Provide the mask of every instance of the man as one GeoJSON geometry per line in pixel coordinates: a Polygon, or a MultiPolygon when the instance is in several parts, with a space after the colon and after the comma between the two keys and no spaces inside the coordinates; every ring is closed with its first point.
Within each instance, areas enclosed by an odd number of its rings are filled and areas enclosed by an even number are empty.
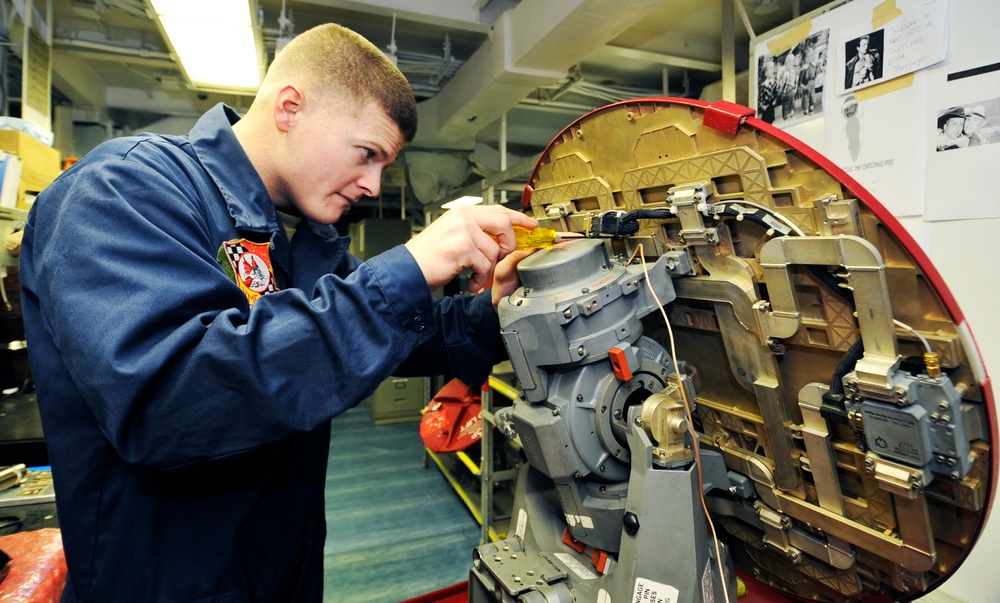
{"type": "Polygon", "coordinates": [[[986,120],[984,105],[979,105],[965,109],[965,118],[963,126],[963,132],[968,138],[968,146],[974,146],[982,144],[982,139],[979,133],[979,129],[986,120]]]}
{"type": "Polygon", "coordinates": [[[794,117],[795,94],[798,88],[799,74],[798,59],[799,61],[799,48],[797,46],[785,55],[783,63],[778,75],[777,92],[778,102],[781,106],[781,116],[783,120],[788,120],[794,117]]]}
{"type": "Polygon", "coordinates": [[[938,119],[938,126],[936,144],[936,150],[939,151],[968,147],[970,143],[969,137],[963,134],[963,129],[966,123],[966,116],[964,107],[952,107],[944,112],[938,119]]]}
{"type": "Polygon", "coordinates": [[[242,119],[222,104],[205,114],[186,137],[143,135],[103,143],[39,195],[25,227],[21,271],[25,325],[55,486],[69,574],[63,601],[269,601],[321,601],[325,474],[332,417],[360,402],[391,374],[451,374],[469,383],[481,383],[504,354],[491,293],[433,300],[429,294],[469,267],[473,272],[471,289],[479,291],[495,276],[492,293],[497,301],[517,287],[512,225],[534,228],[536,220],[497,206],[449,212],[405,244],[363,263],[347,253],[348,242],[331,227],[358,198],[378,195],[381,172],[416,133],[416,103],[404,77],[376,47],[350,31],[331,23],[300,34],[276,57],[254,102],[242,119]],[[277,211],[302,218],[289,242],[277,211]]]}
{"type": "Polygon", "coordinates": [[[855,55],[846,63],[845,76],[845,88],[850,89],[862,82],[856,82],[856,73],[861,72],[857,79],[863,78],[864,82],[878,80],[881,76],[880,54],[878,49],[870,48],[870,35],[866,34],[859,38],[855,55]]]}
{"type": "Polygon", "coordinates": [[[775,64],[773,59],[769,58],[763,63],[762,76],[759,86],[758,101],[758,111],[760,119],[773,124],[775,117],[775,105],[777,101],[777,83],[775,75],[775,64]]]}

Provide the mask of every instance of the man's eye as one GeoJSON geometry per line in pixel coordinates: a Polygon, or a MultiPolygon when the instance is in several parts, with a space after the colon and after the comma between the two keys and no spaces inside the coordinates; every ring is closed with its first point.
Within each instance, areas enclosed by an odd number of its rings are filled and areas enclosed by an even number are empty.
{"type": "Polygon", "coordinates": [[[369,160],[373,159],[376,155],[375,151],[367,148],[361,148],[362,154],[365,160],[369,160]]]}

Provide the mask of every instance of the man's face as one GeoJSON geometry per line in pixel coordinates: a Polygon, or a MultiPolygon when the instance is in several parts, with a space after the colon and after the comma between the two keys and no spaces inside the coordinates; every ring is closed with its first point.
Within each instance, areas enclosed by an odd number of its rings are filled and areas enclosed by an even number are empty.
{"type": "Polygon", "coordinates": [[[961,117],[952,117],[946,122],[943,129],[944,133],[948,138],[953,139],[957,138],[961,135],[965,121],[965,119],[961,117]]]}
{"type": "Polygon", "coordinates": [[[305,217],[320,224],[332,224],[338,221],[353,203],[364,197],[377,197],[380,190],[381,173],[384,167],[392,163],[404,144],[402,135],[394,121],[375,103],[370,103],[362,109],[338,108],[314,105],[302,113],[294,128],[288,131],[288,154],[282,161],[281,186],[283,199],[275,201],[280,206],[292,205],[305,217]]]}
{"type": "Polygon", "coordinates": [[[984,117],[974,114],[965,117],[964,128],[964,132],[966,135],[970,135],[976,132],[980,127],[984,121],[984,117]]]}
{"type": "Polygon", "coordinates": [[[859,51],[859,55],[864,55],[867,51],[869,42],[867,38],[862,38],[858,44],[859,51]]]}

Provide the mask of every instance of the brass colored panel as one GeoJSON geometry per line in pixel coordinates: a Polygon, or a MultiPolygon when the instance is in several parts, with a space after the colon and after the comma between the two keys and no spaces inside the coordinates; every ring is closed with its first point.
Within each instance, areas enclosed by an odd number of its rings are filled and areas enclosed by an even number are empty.
{"type": "MultiPolygon", "coordinates": [[[[725,493],[711,509],[720,535],[730,546],[737,568],[767,583],[808,599],[856,603],[880,595],[897,600],[911,600],[946,579],[976,541],[988,503],[995,454],[985,427],[997,419],[973,367],[977,354],[934,286],[881,211],[868,206],[816,161],[781,137],[745,123],[732,135],[703,126],[704,109],[664,98],[622,103],[588,114],[553,141],[530,180],[530,211],[541,223],[581,231],[604,211],[658,210],[658,218],[640,218],[635,236],[607,242],[612,253],[629,254],[642,245],[641,259],[652,265],[661,254],[672,253],[690,263],[690,273],[672,275],[676,298],[666,310],[675,338],[676,359],[695,370],[700,384],[693,416],[702,446],[719,451],[729,473],[745,476],[754,488],[750,501],[725,493]],[[878,425],[885,437],[918,439],[907,425],[923,420],[914,400],[897,394],[913,379],[931,379],[919,364],[925,341],[939,356],[940,366],[960,394],[971,462],[965,475],[959,477],[880,456],[868,449],[866,425],[858,405],[871,400],[894,405],[896,424],[878,425]],[[865,347],[860,362],[852,362],[847,353],[859,339],[865,347]],[[751,503],[763,512],[749,517],[751,503]]],[[[670,350],[667,332],[657,312],[643,319],[644,333],[670,350]]]]}

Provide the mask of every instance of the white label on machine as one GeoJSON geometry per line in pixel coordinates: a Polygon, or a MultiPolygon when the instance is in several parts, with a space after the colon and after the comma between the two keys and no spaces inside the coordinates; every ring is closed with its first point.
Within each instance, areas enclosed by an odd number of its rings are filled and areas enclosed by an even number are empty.
{"type": "Polygon", "coordinates": [[[566,514],[566,519],[569,526],[574,527],[578,524],[587,529],[594,529],[594,524],[592,518],[580,515],[566,514]]]}
{"type": "Polygon", "coordinates": [[[526,527],[527,519],[527,515],[524,509],[519,509],[517,520],[516,530],[515,532],[516,536],[523,539],[526,527]]]}
{"type": "Polygon", "coordinates": [[[675,587],[663,584],[642,578],[637,578],[634,587],[632,599],[632,603],[677,603],[679,596],[679,591],[675,587]]]}
{"type": "Polygon", "coordinates": [[[712,568],[711,563],[706,563],[702,579],[703,603],[715,603],[713,578],[711,568],[712,568]]]}
{"type": "Polygon", "coordinates": [[[555,553],[555,556],[570,570],[583,580],[595,580],[599,577],[570,555],[566,553],[555,553]]]}
{"type": "Polygon", "coordinates": [[[611,603],[611,598],[610,593],[603,589],[601,589],[598,593],[597,603],[611,603]]]}

